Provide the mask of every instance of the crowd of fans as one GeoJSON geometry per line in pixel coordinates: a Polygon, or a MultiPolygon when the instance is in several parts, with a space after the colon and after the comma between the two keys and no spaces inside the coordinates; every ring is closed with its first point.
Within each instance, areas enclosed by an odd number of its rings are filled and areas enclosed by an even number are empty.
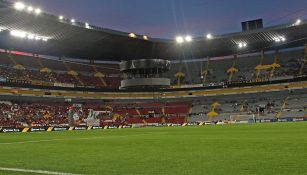
{"type": "Polygon", "coordinates": [[[58,105],[50,103],[44,103],[46,104],[40,103],[18,103],[4,102],[0,104],[0,126],[13,127],[23,127],[28,126],[26,127],[32,126],[30,127],[40,126],[67,125],[67,105],[58,105]]]}
{"type": "Polygon", "coordinates": [[[17,70],[17,69],[2,67],[1,65],[0,70],[0,75],[2,78],[9,79],[15,79],[27,81],[35,80],[39,81],[52,82],[51,75],[49,74],[44,74],[42,73],[29,70],[17,70]]]}
{"type": "MultiPolygon", "coordinates": [[[[118,123],[143,122],[143,119],[160,119],[163,117],[166,119],[183,119],[186,117],[189,110],[189,103],[143,103],[107,104],[101,105],[103,104],[86,103],[80,104],[58,103],[48,103],[44,102],[40,103],[34,102],[20,102],[2,101],[0,104],[0,127],[33,127],[56,126],[68,126],[69,122],[70,109],[74,109],[72,114],[75,121],[75,126],[81,123],[85,124],[88,117],[93,117],[96,119],[101,119],[104,121],[108,120],[112,123],[118,123]]],[[[147,120],[150,121],[157,121],[161,122],[161,120],[147,120]]]]}
{"type": "Polygon", "coordinates": [[[105,77],[96,77],[93,75],[80,75],[82,74],[74,75],[70,75],[66,73],[68,72],[42,72],[39,70],[21,69],[23,70],[16,69],[12,67],[8,67],[0,66],[0,77],[10,80],[22,80],[22,81],[30,83],[35,84],[39,82],[44,83],[55,83],[70,84],[76,86],[83,86],[101,88],[118,88],[120,83],[120,78],[116,77],[115,78],[105,77]]]}
{"type": "MultiPolygon", "coordinates": [[[[109,77],[107,74],[103,77],[94,77],[95,71],[89,72],[85,72],[79,71],[77,75],[68,75],[68,70],[45,72],[41,72],[39,68],[35,67],[26,67],[22,69],[18,69],[14,68],[12,64],[4,64],[0,66],[0,78],[15,80],[21,80],[29,83],[33,83],[33,81],[37,81],[33,84],[42,83],[48,83],[52,84],[56,83],[69,84],[75,86],[81,86],[101,88],[107,88],[118,89],[120,85],[121,77],[109,77]]],[[[233,75],[232,81],[244,81],[265,80],[269,80],[273,78],[292,76],[298,75],[300,66],[303,60],[301,59],[290,59],[282,63],[281,67],[278,67],[273,71],[270,69],[260,71],[260,74],[258,75],[252,64],[244,67],[237,66],[238,72],[233,75]],[[274,74],[272,77],[272,73],[274,74]]],[[[221,71],[219,67],[210,67],[207,74],[206,83],[217,83],[224,82],[228,81],[226,70],[221,71]]],[[[187,76],[189,74],[191,78],[185,77],[180,77],[181,84],[201,84],[204,80],[204,76],[202,79],[199,73],[199,65],[198,67],[191,63],[191,69],[186,72],[187,76]],[[193,72],[197,72],[197,75],[193,75],[193,72]]],[[[177,84],[178,77],[171,76],[173,84],[177,84]]],[[[172,68],[176,70],[176,67],[172,68]]]]}

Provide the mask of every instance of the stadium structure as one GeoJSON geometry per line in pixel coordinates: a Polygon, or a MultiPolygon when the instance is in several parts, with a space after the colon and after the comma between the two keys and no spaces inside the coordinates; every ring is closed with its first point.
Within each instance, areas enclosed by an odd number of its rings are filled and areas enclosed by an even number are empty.
{"type": "MultiPolygon", "coordinates": [[[[307,59],[306,36],[307,25],[305,21],[297,20],[292,23],[260,29],[216,36],[209,34],[204,37],[197,38],[178,36],[175,41],[151,38],[147,36],[110,30],[71,20],[43,13],[30,12],[24,4],[11,4],[4,1],[0,3],[2,8],[0,48],[1,48],[1,92],[3,99],[7,99],[11,106],[23,105],[11,103],[12,100],[46,99],[56,102],[60,101],[68,106],[73,105],[81,105],[86,111],[99,103],[100,109],[94,111],[107,111],[108,115],[99,119],[96,123],[108,126],[103,120],[110,121],[110,125],[136,124],[145,125],[149,124],[178,123],[211,121],[210,113],[217,117],[215,121],[228,119],[232,116],[247,116],[271,105],[269,111],[270,115],[264,115],[263,119],[273,120],[282,117],[282,112],[288,108],[288,101],[297,100],[291,95],[304,93],[306,76],[305,64],[307,59]],[[270,96],[275,91],[284,94],[275,98],[265,98],[261,100],[255,100],[254,109],[249,109],[249,99],[245,99],[244,94],[250,95],[265,92],[270,96]],[[242,96],[242,100],[232,102],[226,98],[233,96],[228,94],[234,94],[242,96]],[[210,105],[222,102],[226,104],[216,109],[210,105]],[[216,113],[209,108],[220,110],[221,114],[216,113]],[[86,107],[79,103],[88,103],[86,107]]],[[[15,121],[12,116],[12,121],[8,119],[9,124],[3,123],[4,127],[11,127],[16,125],[30,127],[34,125],[47,127],[47,121],[15,121]]],[[[305,117],[306,106],[297,106],[294,101],[293,110],[297,111],[296,117],[305,117]]],[[[87,117],[88,111],[79,116],[78,123],[87,117]]],[[[41,114],[53,118],[49,113],[41,114]]],[[[66,110],[62,110],[52,112],[62,112],[66,110]]]]}
{"type": "MultiPolygon", "coordinates": [[[[202,37],[178,36],[173,40],[154,38],[136,33],[111,30],[60,16],[45,13],[39,9],[22,3],[12,3],[0,0],[0,133],[27,132],[48,133],[52,131],[98,130],[152,127],[190,126],[201,127],[218,124],[290,122],[307,121],[307,20],[294,20],[292,23],[220,35],[207,34],[202,37]]],[[[95,170],[83,171],[77,167],[76,172],[98,174],[95,170]]],[[[0,172],[14,170],[0,167],[0,172]]],[[[110,170],[109,174],[118,174],[110,170]]],[[[59,170],[68,171],[64,168],[59,170]]]]}

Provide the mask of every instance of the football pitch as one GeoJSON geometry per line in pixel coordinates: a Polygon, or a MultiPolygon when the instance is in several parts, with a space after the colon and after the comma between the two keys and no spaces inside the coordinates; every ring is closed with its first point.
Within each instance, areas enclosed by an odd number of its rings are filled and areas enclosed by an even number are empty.
{"type": "Polygon", "coordinates": [[[188,127],[172,127],[104,130],[27,133],[0,134],[0,175],[54,174],[79,174],[86,175],[95,174],[99,175],[103,174],[110,175],[116,174],[135,175],[151,174],[164,175],[197,174],[201,175],[238,174],[282,174],[286,175],[293,174],[307,174],[307,123],[303,122],[296,123],[274,123],[206,126],[188,127]]]}

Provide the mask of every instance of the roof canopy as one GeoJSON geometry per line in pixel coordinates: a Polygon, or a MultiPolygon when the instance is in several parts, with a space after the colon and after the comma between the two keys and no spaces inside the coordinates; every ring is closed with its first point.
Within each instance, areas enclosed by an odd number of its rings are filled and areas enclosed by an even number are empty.
{"type": "Polygon", "coordinates": [[[172,40],[150,38],[139,35],[129,35],[129,33],[123,32],[92,26],[85,27],[85,23],[76,22],[72,23],[68,20],[61,20],[56,16],[43,13],[37,15],[29,13],[25,11],[18,11],[14,9],[12,4],[4,1],[0,1],[0,48],[53,56],[86,59],[114,61],[137,59],[167,59],[171,60],[185,58],[185,59],[223,56],[251,52],[255,52],[277,48],[285,48],[301,46],[307,42],[307,22],[303,21],[298,25],[288,24],[282,25],[251,31],[214,36],[210,39],[205,37],[198,38],[194,38],[192,42],[179,44],[172,40]],[[49,38],[47,42],[19,38],[9,35],[13,31],[24,31],[49,38]],[[279,38],[280,42],[276,42],[279,38]]]}

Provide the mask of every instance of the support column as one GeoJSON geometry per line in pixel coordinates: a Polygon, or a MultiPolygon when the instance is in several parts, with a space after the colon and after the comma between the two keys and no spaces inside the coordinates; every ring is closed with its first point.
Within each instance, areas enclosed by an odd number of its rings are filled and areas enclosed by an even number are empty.
{"type": "Polygon", "coordinates": [[[181,79],[185,77],[185,75],[182,71],[183,67],[183,63],[181,58],[178,72],[176,72],[175,76],[177,80],[177,86],[181,86],[181,82],[182,84],[181,79]]]}
{"type": "Polygon", "coordinates": [[[277,68],[281,66],[278,64],[280,55],[279,52],[279,51],[277,48],[275,51],[274,63],[273,61],[272,68],[270,73],[270,77],[271,79],[274,75],[276,67],[277,68]]]}
{"type": "MultiPolygon", "coordinates": [[[[260,61],[258,66],[262,66],[263,65],[264,55],[264,51],[262,50],[261,52],[260,61]]],[[[261,73],[261,69],[257,69],[256,76],[257,80],[258,79],[261,73]]]]}
{"type": "Polygon", "coordinates": [[[231,82],[234,74],[239,71],[237,70],[239,69],[235,68],[237,59],[237,55],[234,55],[234,60],[232,66],[233,67],[231,67],[227,70],[228,76],[228,82],[231,82]]]}
{"type": "Polygon", "coordinates": [[[207,81],[208,72],[210,63],[210,59],[208,56],[207,60],[206,65],[205,71],[204,69],[201,73],[202,78],[203,76],[203,83],[206,83],[207,81]]]}
{"type": "Polygon", "coordinates": [[[283,100],[282,105],[279,112],[275,115],[275,118],[279,119],[281,117],[283,110],[286,106],[288,101],[288,96],[283,100]]]}

